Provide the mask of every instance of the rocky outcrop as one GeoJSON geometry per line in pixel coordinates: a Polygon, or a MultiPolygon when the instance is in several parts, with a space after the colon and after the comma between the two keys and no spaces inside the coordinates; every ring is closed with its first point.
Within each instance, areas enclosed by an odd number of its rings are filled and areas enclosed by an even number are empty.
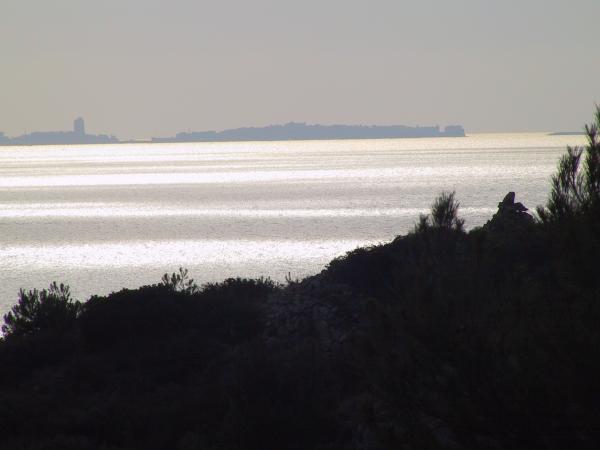
{"type": "Polygon", "coordinates": [[[498,205],[498,210],[494,215],[491,220],[486,223],[484,227],[485,228],[491,231],[500,231],[520,229],[528,226],[534,223],[534,217],[527,212],[528,210],[521,202],[515,202],[515,193],[510,191],[498,205]]]}

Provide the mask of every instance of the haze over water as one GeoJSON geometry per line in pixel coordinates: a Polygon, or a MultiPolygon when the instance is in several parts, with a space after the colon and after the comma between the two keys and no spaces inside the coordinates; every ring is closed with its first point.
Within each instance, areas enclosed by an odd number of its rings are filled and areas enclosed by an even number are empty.
{"type": "Polygon", "coordinates": [[[460,138],[164,144],[131,144],[84,146],[8,147],[0,149],[0,314],[16,301],[18,288],[44,288],[53,280],[70,284],[77,299],[84,300],[91,294],[105,294],[114,290],[159,282],[161,275],[184,266],[198,282],[217,281],[233,276],[266,276],[282,281],[289,272],[294,279],[319,272],[334,257],[359,246],[388,241],[409,231],[441,190],[456,190],[467,229],[483,224],[495,213],[497,204],[509,190],[517,192],[517,199],[531,209],[545,202],[549,191],[549,178],[567,144],[583,144],[583,137],[536,134],[483,134],[460,138]]]}

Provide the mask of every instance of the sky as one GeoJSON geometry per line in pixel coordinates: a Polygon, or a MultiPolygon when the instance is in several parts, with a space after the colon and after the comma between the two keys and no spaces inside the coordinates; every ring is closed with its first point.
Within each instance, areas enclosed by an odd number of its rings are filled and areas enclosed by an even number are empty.
{"type": "Polygon", "coordinates": [[[462,124],[468,132],[577,131],[591,119],[595,103],[600,103],[600,45],[598,39],[600,0],[420,0],[410,1],[300,0],[207,1],[197,0],[0,0],[0,130],[11,136],[38,130],[68,130],[77,115],[86,118],[86,132],[113,134],[123,139],[173,135],[180,131],[219,130],[244,126],[261,126],[292,121],[325,124],[433,125],[462,124]]]}

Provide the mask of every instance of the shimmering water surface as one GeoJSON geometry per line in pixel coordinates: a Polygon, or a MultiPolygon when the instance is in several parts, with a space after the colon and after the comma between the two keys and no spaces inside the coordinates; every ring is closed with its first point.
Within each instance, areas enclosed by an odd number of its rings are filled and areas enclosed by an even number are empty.
{"type": "Polygon", "coordinates": [[[485,223],[495,211],[495,206],[509,190],[515,190],[518,200],[531,207],[545,202],[549,189],[549,178],[567,144],[583,143],[583,137],[534,134],[484,134],[458,138],[331,141],[266,142],[20,147],[0,147],[0,313],[16,301],[18,288],[46,287],[53,280],[68,282],[78,299],[126,287],[158,282],[163,273],[185,266],[199,283],[234,276],[268,276],[281,281],[289,272],[293,278],[320,272],[329,260],[357,246],[387,241],[411,229],[420,212],[426,212],[435,196],[442,190],[455,190],[468,228],[485,223]]]}

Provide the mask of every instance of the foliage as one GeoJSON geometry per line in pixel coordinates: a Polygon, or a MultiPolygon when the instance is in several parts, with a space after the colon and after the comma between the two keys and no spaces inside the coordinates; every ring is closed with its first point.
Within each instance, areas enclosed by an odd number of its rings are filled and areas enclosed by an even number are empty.
{"type": "Polygon", "coordinates": [[[437,229],[463,231],[464,225],[464,220],[458,217],[458,211],[460,204],[455,198],[455,191],[451,192],[442,192],[435,200],[431,207],[431,213],[428,215],[420,215],[419,221],[415,227],[415,232],[423,231],[429,228],[437,229]]]}
{"type": "Polygon", "coordinates": [[[23,336],[35,334],[43,330],[64,331],[72,326],[80,311],[82,305],[77,301],[72,301],[69,286],[53,282],[48,289],[24,291],[20,289],[18,303],[12,307],[11,311],[4,316],[4,324],[1,329],[5,336],[23,336]]]}
{"type": "Polygon", "coordinates": [[[188,270],[181,267],[179,267],[179,273],[174,272],[170,275],[167,273],[164,274],[160,282],[165,286],[174,291],[187,293],[191,294],[198,291],[198,286],[194,282],[194,280],[189,278],[188,274],[188,270]]]}
{"type": "Polygon", "coordinates": [[[247,338],[258,333],[261,328],[258,310],[258,306],[275,288],[274,282],[267,279],[252,280],[237,278],[228,279],[220,283],[209,283],[200,288],[187,283],[187,270],[182,270],[184,283],[180,283],[145,286],[135,290],[125,289],[104,297],[94,296],[84,305],[79,322],[82,333],[87,345],[95,349],[108,348],[125,340],[139,339],[150,341],[178,332],[193,331],[199,336],[204,336],[208,339],[222,339],[228,342],[247,338]]]}
{"type": "Polygon", "coordinates": [[[540,218],[543,222],[553,222],[561,220],[570,219],[582,214],[598,214],[600,210],[600,138],[598,134],[600,126],[600,106],[596,107],[595,122],[585,127],[587,142],[585,147],[567,147],[567,153],[561,157],[556,174],[551,177],[551,193],[546,207],[538,207],[537,211],[540,218]]]}

